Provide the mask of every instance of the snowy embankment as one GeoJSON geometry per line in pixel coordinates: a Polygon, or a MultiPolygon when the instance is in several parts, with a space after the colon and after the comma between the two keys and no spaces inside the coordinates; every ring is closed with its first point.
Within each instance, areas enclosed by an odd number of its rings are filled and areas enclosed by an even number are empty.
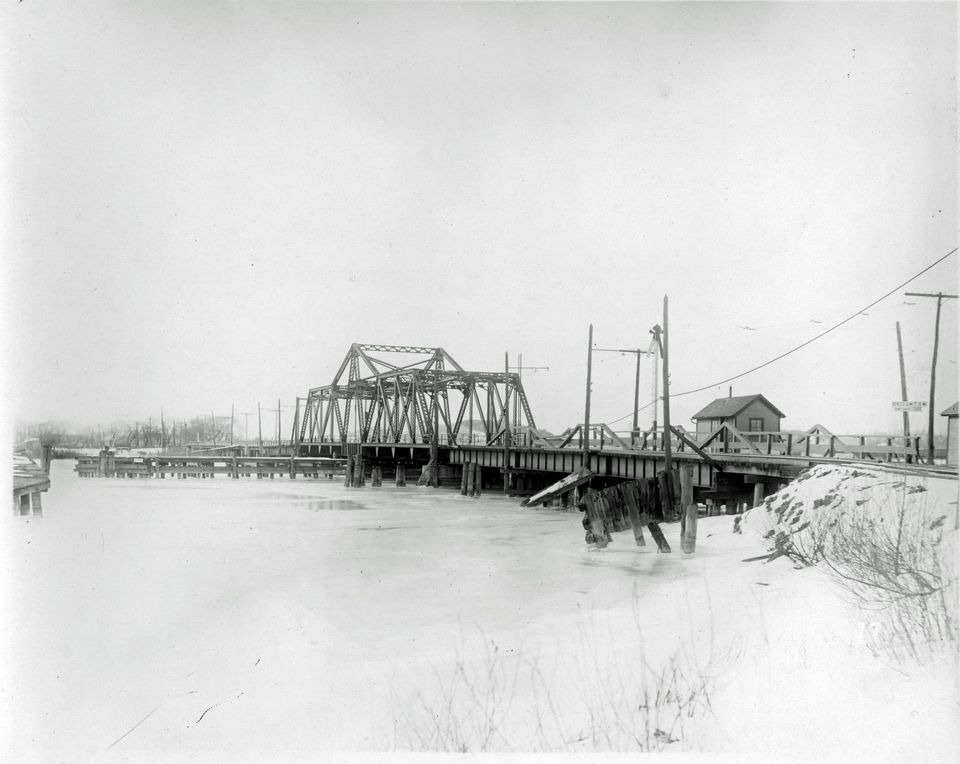
{"type": "MultiPolygon", "coordinates": [[[[956,480],[820,467],[743,517],[739,535],[730,516],[701,519],[696,554],[657,554],[655,547],[637,548],[627,531],[602,551],[584,545],[579,513],[523,509],[495,494],[476,499],[424,488],[349,489],[328,481],[181,481],[77,480],[65,462],[54,462],[53,484],[42,519],[7,517],[2,524],[5,560],[0,759],[187,758],[313,757],[330,750],[556,751],[663,750],[746,752],[799,759],[858,757],[879,761],[948,761],[958,744],[952,641],[930,595],[910,640],[900,639],[891,608],[864,602],[823,559],[810,567],[797,559],[813,538],[831,555],[823,532],[837,517],[892,518],[900,532],[898,566],[935,556],[956,509],[956,480]],[[789,547],[778,532],[808,524],[789,547]]],[[[912,579],[936,583],[926,562],[912,579]]],[[[663,526],[675,550],[679,527],[663,526]]]]}
{"type": "Polygon", "coordinates": [[[960,741],[956,679],[956,574],[954,565],[957,479],[899,474],[880,468],[817,467],[743,517],[701,519],[696,556],[659,556],[633,548],[629,532],[616,534],[609,550],[590,550],[589,562],[615,575],[636,574],[635,590],[629,602],[568,617],[557,613],[551,650],[524,649],[516,662],[492,653],[440,673],[435,684],[440,690],[412,726],[422,747],[583,751],[612,750],[739,752],[801,760],[856,757],[877,761],[952,761],[960,741]]]}

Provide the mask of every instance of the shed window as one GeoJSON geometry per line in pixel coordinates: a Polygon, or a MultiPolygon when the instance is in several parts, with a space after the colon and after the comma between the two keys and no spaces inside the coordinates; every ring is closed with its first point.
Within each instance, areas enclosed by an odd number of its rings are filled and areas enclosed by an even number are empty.
{"type": "Polygon", "coordinates": [[[755,418],[751,417],[749,420],[749,432],[763,432],[763,425],[764,421],[763,418],[755,418]]]}

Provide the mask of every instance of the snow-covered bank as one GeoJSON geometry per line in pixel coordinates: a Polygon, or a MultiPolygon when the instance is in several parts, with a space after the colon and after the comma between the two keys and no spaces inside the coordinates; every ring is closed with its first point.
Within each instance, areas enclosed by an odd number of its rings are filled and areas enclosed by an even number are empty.
{"type": "MultiPolygon", "coordinates": [[[[695,556],[635,547],[627,531],[603,551],[584,546],[579,513],[521,510],[514,501],[488,495],[479,500],[425,488],[346,489],[328,481],[176,481],[76,480],[65,462],[54,462],[53,484],[42,520],[8,517],[2,523],[5,555],[2,706],[4,759],[40,758],[238,756],[257,752],[282,758],[325,750],[691,750],[760,752],[803,759],[851,755],[887,761],[945,761],[958,742],[953,668],[942,652],[925,663],[899,661],[871,650],[871,614],[857,607],[822,567],[796,568],[786,556],[769,563],[742,561],[766,551],[759,511],[746,515],[743,534],[734,534],[729,516],[701,520],[695,556]]],[[[956,481],[927,481],[930,506],[956,500],[956,481]]],[[[823,474],[787,488],[816,493],[823,474]]],[[[667,525],[667,537],[677,549],[677,525],[667,525]]]]}

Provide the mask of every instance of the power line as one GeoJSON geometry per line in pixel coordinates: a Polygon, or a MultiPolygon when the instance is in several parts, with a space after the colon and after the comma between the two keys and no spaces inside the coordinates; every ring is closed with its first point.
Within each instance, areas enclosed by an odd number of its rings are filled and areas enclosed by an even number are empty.
{"type": "MultiPolygon", "coordinates": [[[[921,276],[958,251],[958,247],[950,251],[920,271],[867,305],[808,340],[777,356],[748,370],[722,380],[694,389],[678,393],[670,393],[671,397],[680,397],[704,391],[727,383],[743,377],[774,363],[809,345],[857,317],[921,276]]],[[[631,412],[607,424],[612,424],[620,421],[633,413],[631,412]]],[[[642,410],[654,405],[657,401],[650,401],[642,410]]]]}
{"type": "Polygon", "coordinates": [[[716,386],[722,385],[752,373],[773,363],[809,345],[850,321],[910,283],[958,251],[956,247],[949,252],[869,304],[810,339],[770,360],[741,373],[709,385],[680,393],[672,393],[672,397],[679,397],[703,391],[716,386]]]}

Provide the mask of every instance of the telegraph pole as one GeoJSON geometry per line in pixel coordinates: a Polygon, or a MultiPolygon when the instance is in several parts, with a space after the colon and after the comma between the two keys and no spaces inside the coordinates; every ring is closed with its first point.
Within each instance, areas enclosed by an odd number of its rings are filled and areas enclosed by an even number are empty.
{"type": "Polygon", "coordinates": [[[623,354],[636,354],[636,374],[635,385],[634,408],[631,435],[631,445],[634,444],[638,430],[639,397],[640,375],[640,364],[641,356],[646,355],[650,355],[652,351],[639,349],[603,349],[597,348],[595,352],[617,352],[623,354]]]}
{"type": "Polygon", "coordinates": [[[244,417],[244,444],[246,445],[248,442],[248,417],[252,415],[252,412],[237,412],[237,414],[244,417]]]}
{"type": "Polygon", "coordinates": [[[438,447],[439,443],[439,374],[434,369],[434,382],[432,436],[430,446],[430,463],[428,479],[429,486],[438,487],[439,483],[438,447]]]}
{"type": "Polygon", "coordinates": [[[505,370],[507,377],[505,382],[504,403],[504,493],[509,493],[510,474],[509,469],[510,447],[510,417],[509,396],[510,392],[509,367],[509,354],[505,350],[505,370]]]}
{"type": "Polygon", "coordinates": [[[588,348],[586,390],[586,396],[584,422],[582,434],[583,438],[583,466],[589,470],[589,441],[590,419],[591,383],[592,361],[593,328],[592,324],[589,325],[588,348]]]}
{"type": "Polygon", "coordinates": [[[663,384],[664,392],[663,403],[665,470],[669,471],[672,467],[671,456],[671,442],[669,390],[668,347],[669,342],[668,329],[668,299],[665,294],[663,302],[662,358],[663,362],[663,384]]]}
{"type": "MultiPolygon", "coordinates": [[[[535,372],[538,370],[550,371],[549,367],[543,366],[523,366],[522,353],[518,353],[518,362],[517,367],[512,367],[518,371],[518,377],[522,386],[522,374],[523,370],[532,370],[535,372]]],[[[514,422],[515,426],[519,425],[520,419],[520,396],[516,394],[514,401],[514,422]]]]}
{"type": "MultiPolygon", "coordinates": [[[[896,331],[899,361],[902,401],[908,401],[904,360],[900,323],[896,321],[896,331]]],[[[903,412],[903,433],[905,438],[909,439],[910,433],[909,416],[906,407],[903,412]]]]}
{"type": "Polygon", "coordinates": [[[263,456],[262,426],[262,422],[261,405],[258,400],[258,413],[257,411],[258,419],[258,456],[263,456]]]}
{"type": "Polygon", "coordinates": [[[659,391],[659,353],[660,347],[659,340],[659,336],[655,336],[651,344],[651,348],[653,356],[653,404],[652,427],[655,449],[656,443],[657,418],[659,391]]]}
{"type": "Polygon", "coordinates": [[[930,392],[928,418],[928,463],[932,465],[934,461],[934,406],[936,371],[937,358],[938,354],[939,328],[942,302],[946,299],[956,299],[957,295],[941,293],[936,294],[926,293],[904,293],[908,296],[915,296],[933,298],[937,299],[933,353],[931,373],[930,392]]]}

